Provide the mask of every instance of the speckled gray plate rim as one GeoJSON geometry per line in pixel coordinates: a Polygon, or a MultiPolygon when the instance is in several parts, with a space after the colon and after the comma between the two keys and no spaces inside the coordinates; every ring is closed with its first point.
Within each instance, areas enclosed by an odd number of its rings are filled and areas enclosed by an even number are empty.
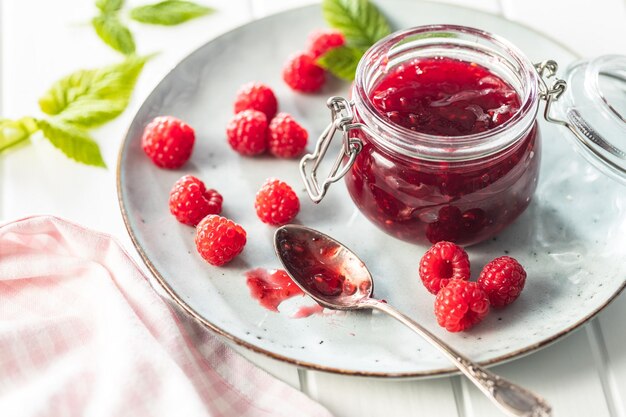
{"type": "MultiPolygon", "coordinates": [[[[568,144],[566,132],[541,122],[543,142],[541,175],[536,196],[527,211],[497,239],[469,248],[473,278],[491,258],[508,253],[521,261],[528,271],[527,287],[520,299],[506,309],[493,311],[484,322],[464,334],[450,334],[437,326],[432,311],[434,297],[424,290],[417,276],[417,264],[425,248],[398,241],[377,230],[355,209],[342,183],[335,185],[321,205],[312,205],[301,186],[296,161],[240,157],[227,146],[223,130],[232,113],[231,102],[238,87],[251,79],[266,82],[276,90],[281,109],[294,115],[311,133],[309,148],[330,117],[324,102],[329,95],[346,94],[347,85],[333,80],[319,95],[302,95],[291,92],[280,79],[280,68],[289,54],[304,48],[308,32],[324,25],[318,6],[309,6],[254,21],[212,40],[188,56],[167,75],[145,101],[132,122],[120,150],[117,171],[118,196],[124,221],[136,249],[162,288],[189,315],[231,341],[268,356],[306,368],[343,374],[383,377],[433,377],[456,372],[433,348],[387,317],[370,313],[328,313],[303,319],[289,318],[298,307],[312,302],[302,297],[283,304],[280,314],[266,311],[251,298],[243,274],[254,267],[278,268],[271,244],[274,229],[259,222],[253,210],[254,194],[266,177],[277,176],[293,185],[303,205],[297,221],[320,230],[347,244],[365,261],[375,278],[377,296],[389,301],[474,360],[489,365],[520,357],[559,339],[592,318],[623,290],[626,283],[626,263],[614,261],[626,257],[626,198],[623,187],[598,173],[568,144]],[[213,268],[195,254],[194,229],[177,223],[168,212],[167,201],[171,185],[183,174],[194,174],[224,194],[224,215],[242,224],[248,233],[248,243],[242,255],[226,267],[213,268]],[[174,171],[159,170],[145,157],[140,146],[141,130],[150,119],[164,113],[180,117],[196,129],[197,141],[192,159],[181,169],[174,171]]],[[[565,65],[575,59],[575,55],[559,44],[530,29],[495,16],[454,6],[414,1],[390,0],[379,3],[396,29],[432,23],[468,24],[502,35],[520,47],[534,61],[552,58],[565,65]]]]}

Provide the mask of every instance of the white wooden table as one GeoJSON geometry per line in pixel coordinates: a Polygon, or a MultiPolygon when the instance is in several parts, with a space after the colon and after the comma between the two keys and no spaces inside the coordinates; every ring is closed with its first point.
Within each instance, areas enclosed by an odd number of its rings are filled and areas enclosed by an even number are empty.
{"type": "MultiPolygon", "coordinates": [[[[99,42],[88,22],[95,12],[93,0],[0,0],[0,117],[15,117],[38,114],[37,98],[60,76],[82,67],[94,67],[117,61],[120,56],[99,42]]],[[[545,349],[513,362],[496,367],[495,371],[546,396],[553,405],[557,416],[626,417],[626,296],[622,295],[602,313],[579,331],[545,349]]],[[[35,139],[32,144],[0,157],[0,222],[35,214],[55,214],[117,236],[127,248],[132,248],[122,223],[116,198],[114,169],[104,170],[84,167],[68,161],[43,140],[35,139]]],[[[469,384],[459,377],[412,381],[391,381],[355,378],[303,370],[239,349],[246,356],[263,368],[322,403],[338,417],[425,416],[489,417],[502,415],[469,384]]],[[[307,0],[206,0],[202,2],[220,9],[218,14],[171,29],[131,24],[141,53],[162,51],[144,70],[129,109],[118,119],[95,132],[108,165],[114,167],[120,140],[133,115],[148,93],[172,66],[195,48],[224,31],[265,15],[311,2],[307,0]]],[[[523,23],[553,37],[584,56],[612,53],[626,54],[626,4],[624,0],[447,0],[464,7],[473,7],[523,23]]],[[[128,0],[131,5],[148,3],[128,0]]]]}

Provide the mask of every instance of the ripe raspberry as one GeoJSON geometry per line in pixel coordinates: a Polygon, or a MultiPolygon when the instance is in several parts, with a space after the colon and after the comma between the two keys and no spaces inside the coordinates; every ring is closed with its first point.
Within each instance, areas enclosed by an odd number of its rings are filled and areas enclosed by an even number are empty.
{"type": "Polygon", "coordinates": [[[210,264],[216,266],[220,266],[231,261],[234,258],[242,251],[246,243],[246,232],[241,226],[226,218],[216,215],[210,215],[201,220],[197,227],[195,241],[197,249],[201,256],[210,264]]]}
{"type": "Polygon", "coordinates": [[[420,261],[419,274],[426,289],[433,294],[436,294],[452,280],[469,280],[470,276],[470,265],[468,256],[464,249],[450,242],[444,241],[440,241],[431,247],[423,256],[420,261]]]}
{"type": "Polygon", "coordinates": [[[144,151],[156,165],[162,168],[173,169],[181,167],[190,157],[192,152],[195,139],[195,134],[193,129],[188,125],[182,121],[172,116],[161,116],[155,118],[145,127],[142,138],[142,147],[144,151]]]}
{"type": "Polygon", "coordinates": [[[234,150],[243,155],[251,156],[263,153],[266,149],[267,145],[267,119],[264,113],[256,110],[245,110],[236,114],[227,125],[227,134],[228,142],[234,150]]]}
{"type": "Polygon", "coordinates": [[[493,260],[484,267],[477,281],[480,287],[488,296],[491,306],[498,308],[503,307],[513,302],[520,294],[524,287],[527,274],[523,267],[512,257],[503,256],[493,260]]]}
{"type": "Polygon", "coordinates": [[[282,76],[287,85],[294,90],[302,92],[315,92],[321,89],[325,82],[325,71],[315,63],[315,59],[310,53],[299,53],[290,57],[283,69],[282,76]]]}
{"type": "Polygon", "coordinates": [[[170,211],[176,218],[179,222],[193,226],[197,225],[203,218],[210,214],[218,214],[221,212],[223,199],[221,195],[216,191],[212,189],[206,190],[205,184],[197,178],[191,175],[186,175],[179,179],[174,185],[170,193],[169,203],[170,211]]]}
{"type": "Polygon", "coordinates": [[[256,82],[257,83],[251,82],[241,86],[236,95],[234,106],[234,112],[238,113],[244,110],[256,110],[265,114],[268,120],[270,120],[276,115],[278,104],[276,97],[270,87],[262,83],[256,82]]]}
{"type": "Polygon", "coordinates": [[[308,132],[299,124],[294,120],[292,116],[286,113],[279,113],[269,124],[268,134],[269,150],[273,155],[284,158],[292,158],[300,155],[306,146],[308,138],[308,132]]]}
{"type": "Polygon", "coordinates": [[[286,183],[274,178],[269,178],[257,193],[255,201],[255,207],[257,215],[262,222],[272,225],[280,225],[288,223],[296,216],[299,211],[300,207],[299,199],[291,187],[286,183]]]}
{"type": "Polygon", "coordinates": [[[323,55],[329,50],[345,45],[345,37],[340,31],[332,29],[320,29],[313,32],[309,35],[307,51],[316,59],[323,55]]]}
{"type": "Polygon", "coordinates": [[[480,322],[489,313],[489,302],[487,296],[477,283],[461,280],[452,280],[436,295],[435,306],[435,314],[439,325],[451,332],[457,332],[465,330],[480,322]]]}

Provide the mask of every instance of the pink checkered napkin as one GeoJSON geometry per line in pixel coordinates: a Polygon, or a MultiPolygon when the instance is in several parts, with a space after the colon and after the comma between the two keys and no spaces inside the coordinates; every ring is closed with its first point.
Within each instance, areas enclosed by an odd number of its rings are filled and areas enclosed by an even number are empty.
{"type": "Polygon", "coordinates": [[[298,417],[330,417],[328,411],[301,393],[255,367],[190,318],[177,316],[155,292],[135,264],[112,238],[53,217],[33,217],[0,226],[0,417],[27,416],[127,416],[298,417]]]}

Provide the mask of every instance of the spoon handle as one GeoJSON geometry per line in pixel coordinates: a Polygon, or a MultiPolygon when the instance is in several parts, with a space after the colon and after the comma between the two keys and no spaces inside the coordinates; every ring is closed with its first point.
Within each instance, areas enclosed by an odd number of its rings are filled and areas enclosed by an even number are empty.
{"type": "Polygon", "coordinates": [[[516,417],[548,417],[552,415],[550,406],[543,398],[520,386],[506,380],[480,366],[458,352],[410,318],[386,303],[373,299],[363,301],[363,307],[369,307],[388,314],[414,331],[437,348],[457,366],[459,370],[469,378],[479,389],[508,415],[516,417]]]}

